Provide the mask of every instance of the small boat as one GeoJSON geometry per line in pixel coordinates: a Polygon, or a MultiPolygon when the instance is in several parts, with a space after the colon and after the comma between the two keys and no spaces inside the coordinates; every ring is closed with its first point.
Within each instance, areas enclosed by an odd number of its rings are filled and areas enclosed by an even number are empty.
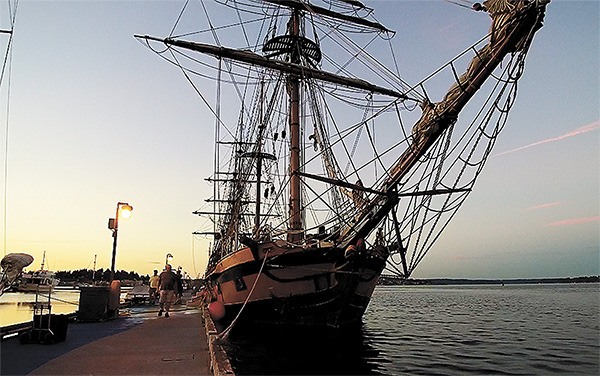
{"type": "Polygon", "coordinates": [[[131,290],[127,292],[124,300],[126,304],[131,305],[137,305],[146,303],[151,302],[149,291],[149,286],[145,285],[135,285],[131,290]]]}
{"type": "Polygon", "coordinates": [[[58,285],[59,281],[54,272],[46,270],[39,270],[29,273],[24,273],[21,277],[20,281],[16,288],[17,291],[26,292],[46,292],[51,291],[58,285]]]}
{"type": "MultiPolygon", "coordinates": [[[[474,4],[472,10],[491,20],[491,26],[485,35],[424,79],[402,78],[394,67],[395,55],[384,57],[394,32],[374,19],[374,11],[357,0],[215,0],[202,2],[201,16],[208,19],[205,30],[197,30],[198,18],[186,23],[182,13],[177,23],[197,29],[175,30],[167,38],[136,34],[136,38],[179,69],[214,115],[215,132],[214,170],[208,180],[213,186],[212,196],[204,200],[209,204],[192,213],[206,218],[211,227],[195,233],[211,240],[205,283],[212,317],[230,325],[268,325],[342,328],[359,325],[382,271],[407,280],[433,245],[471,191],[507,119],[534,35],[542,26],[548,0],[489,0],[474,4]],[[206,97],[215,92],[214,106],[206,97]]],[[[399,22],[404,4],[399,1],[396,10],[399,22]]]]}
{"type": "Polygon", "coordinates": [[[45,259],[45,252],[44,252],[40,270],[29,272],[25,272],[20,276],[19,282],[16,286],[16,291],[25,292],[52,292],[54,288],[58,285],[60,280],[57,278],[55,272],[44,269],[45,259]]]}

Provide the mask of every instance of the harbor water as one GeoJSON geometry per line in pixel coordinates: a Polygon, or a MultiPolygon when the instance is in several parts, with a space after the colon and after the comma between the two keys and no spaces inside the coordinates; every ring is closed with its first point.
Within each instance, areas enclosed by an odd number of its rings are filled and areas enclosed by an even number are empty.
{"type": "MultiPolygon", "coordinates": [[[[482,285],[454,286],[377,286],[360,329],[343,334],[336,331],[262,331],[234,332],[224,343],[236,375],[327,374],[368,375],[600,375],[600,283],[580,284],[482,285]]],[[[31,320],[35,294],[7,293],[0,298],[0,322],[2,326],[31,320]]],[[[52,313],[68,313],[77,311],[79,291],[57,289],[52,295],[52,313]]]]}
{"type": "Polygon", "coordinates": [[[289,334],[278,331],[274,333],[256,332],[240,333],[229,338],[226,347],[237,375],[274,374],[417,375],[600,375],[600,284],[549,284],[544,285],[410,286],[377,287],[359,330],[344,334],[326,331],[310,332],[304,330],[289,334]]]}
{"type": "MultiPolygon", "coordinates": [[[[80,289],[69,287],[58,287],[53,289],[52,294],[46,291],[34,292],[6,292],[0,298],[0,326],[5,326],[32,321],[36,302],[44,304],[43,312],[37,312],[44,314],[69,314],[77,312],[79,304],[80,289]],[[51,313],[47,308],[49,302],[51,307],[51,313]]],[[[121,290],[120,302],[124,304],[127,293],[132,288],[124,286],[121,290]]]]}
{"type": "MultiPolygon", "coordinates": [[[[51,294],[47,292],[40,292],[37,294],[34,292],[6,292],[0,298],[0,325],[2,327],[25,322],[32,322],[34,309],[36,301],[46,304],[51,302],[51,314],[69,314],[77,311],[79,300],[79,290],[70,288],[67,289],[55,288],[51,294]]],[[[45,307],[43,314],[49,313],[45,307]]]]}

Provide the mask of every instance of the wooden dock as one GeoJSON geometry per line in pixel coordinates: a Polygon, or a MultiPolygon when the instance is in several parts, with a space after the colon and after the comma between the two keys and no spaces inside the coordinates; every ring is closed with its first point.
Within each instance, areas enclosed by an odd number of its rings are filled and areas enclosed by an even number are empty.
{"type": "Polygon", "coordinates": [[[138,312],[121,313],[117,318],[101,322],[82,323],[74,322],[69,324],[65,341],[49,345],[41,344],[20,344],[16,336],[2,341],[1,346],[2,352],[0,374],[5,375],[163,375],[210,375],[217,376],[234,374],[226,354],[222,347],[215,342],[216,331],[208,313],[197,308],[178,307],[172,310],[169,318],[157,316],[158,307],[151,307],[138,312]]]}

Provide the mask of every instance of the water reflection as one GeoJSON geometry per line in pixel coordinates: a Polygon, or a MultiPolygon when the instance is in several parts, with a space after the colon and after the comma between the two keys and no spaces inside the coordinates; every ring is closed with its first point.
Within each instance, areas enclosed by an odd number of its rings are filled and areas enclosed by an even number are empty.
{"type": "Polygon", "coordinates": [[[331,330],[318,330],[300,329],[272,330],[250,329],[234,331],[224,344],[235,372],[240,375],[265,374],[300,374],[304,375],[317,374],[335,374],[354,375],[383,374],[379,371],[381,364],[379,350],[372,346],[367,329],[363,326],[346,332],[331,330]]]}
{"type": "Polygon", "coordinates": [[[56,314],[68,314],[78,311],[79,291],[70,289],[66,290],[56,289],[50,296],[46,293],[37,295],[33,293],[11,292],[3,294],[0,300],[0,326],[6,326],[18,323],[28,322],[32,320],[35,303],[36,301],[47,304],[49,301],[51,304],[51,313],[56,314]]]}
{"type": "Polygon", "coordinates": [[[365,325],[352,332],[320,331],[259,330],[233,333],[225,346],[235,372],[240,375],[313,374],[384,375],[485,375],[492,374],[515,375],[540,375],[559,374],[600,375],[600,327],[599,284],[561,285],[461,286],[413,286],[377,287],[363,321],[365,325]]]}

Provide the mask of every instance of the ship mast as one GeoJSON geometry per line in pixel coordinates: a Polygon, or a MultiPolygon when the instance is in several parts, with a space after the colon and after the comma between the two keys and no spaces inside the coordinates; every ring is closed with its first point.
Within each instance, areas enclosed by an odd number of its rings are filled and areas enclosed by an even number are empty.
{"type": "MultiPolygon", "coordinates": [[[[290,75],[288,79],[290,113],[289,114],[290,140],[290,164],[289,168],[290,178],[289,228],[287,240],[292,243],[299,241],[303,238],[302,228],[303,228],[302,214],[300,177],[298,174],[300,167],[300,107],[299,102],[300,98],[299,79],[298,75],[290,75]]],[[[290,20],[289,31],[293,39],[297,40],[300,35],[300,18],[299,11],[294,9],[290,20]]],[[[300,65],[301,61],[300,52],[298,48],[294,48],[291,53],[291,63],[300,65]]]]}
{"type": "MultiPolygon", "coordinates": [[[[318,66],[321,56],[319,45],[300,34],[303,13],[316,14],[339,21],[352,23],[384,33],[392,32],[382,25],[362,18],[339,13],[297,0],[264,0],[269,3],[289,8],[291,12],[285,35],[274,37],[263,45],[263,56],[251,51],[169,38],[162,39],[150,36],[135,35],[136,37],[148,41],[159,41],[169,47],[174,46],[214,56],[218,58],[226,58],[279,71],[287,76],[288,104],[288,123],[290,134],[288,174],[290,178],[287,241],[291,243],[300,243],[304,237],[304,224],[302,200],[301,164],[300,91],[301,80],[310,79],[318,80],[404,100],[408,98],[405,94],[394,89],[376,85],[362,79],[342,76],[322,70],[318,66]],[[280,55],[285,55],[286,59],[276,59],[280,55]]],[[[257,173],[261,173],[261,159],[266,158],[271,159],[269,155],[265,155],[259,151],[245,156],[257,158],[257,173]]],[[[256,211],[255,232],[259,230],[260,208],[258,202],[256,211]]],[[[353,0],[349,2],[362,9],[362,4],[353,0]]],[[[260,193],[260,181],[257,185],[257,193],[260,193]]]]}
{"type": "MultiPolygon", "coordinates": [[[[475,54],[467,71],[457,80],[444,99],[434,104],[427,100],[423,101],[421,118],[414,124],[412,143],[392,166],[383,182],[371,192],[374,196],[370,203],[359,210],[353,221],[340,230],[335,240],[342,247],[355,243],[358,239],[367,237],[397,204],[400,196],[397,192],[403,178],[456,121],[459,113],[507,55],[526,50],[536,31],[541,27],[546,5],[550,0],[487,0],[475,10],[485,10],[493,18],[489,43],[475,54]]],[[[287,241],[291,243],[300,243],[304,237],[301,176],[307,176],[301,169],[300,88],[301,80],[313,79],[397,98],[401,101],[408,99],[406,94],[393,89],[382,87],[360,79],[340,76],[320,69],[318,64],[322,56],[318,44],[304,37],[301,32],[302,14],[316,14],[340,21],[353,23],[382,32],[390,31],[382,25],[353,16],[336,13],[301,0],[263,0],[268,3],[290,8],[291,14],[285,35],[275,37],[263,44],[263,55],[248,50],[231,48],[175,39],[136,35],[136,37],[148,41],[160,41],[168,47],[174,46],[214,56],[219,59],[225,58],[278,71],[287,76],[288,106],[288,123],[290,134],[288,173],[290,177],[287,241]],[[276,58],[283,55],[283,59],[276,58]]],[[[261,213],[258,206],[256,215],[261,213]]],[[[260,223],[256,218],[255,227],[260,223]]],[[[252,155],[259,158],[262,154],[252,155]]]]}

